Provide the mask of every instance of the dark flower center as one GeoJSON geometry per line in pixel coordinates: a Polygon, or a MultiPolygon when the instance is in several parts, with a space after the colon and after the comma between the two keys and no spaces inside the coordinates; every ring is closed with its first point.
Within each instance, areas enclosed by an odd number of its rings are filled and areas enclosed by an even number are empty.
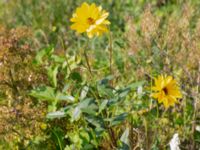
{"type": "Polygon", "coordinates": [[[166,96],[168,94],[168,90],[165,86],[165,88],[163,88],[163,90],[166,96]]]}
{"type": "Polygon", "coordinates": [[[87,21],[89,25],[93,25],[95,22],[96,21],[92,18],[90,16],[87,20],[87,21]]]}

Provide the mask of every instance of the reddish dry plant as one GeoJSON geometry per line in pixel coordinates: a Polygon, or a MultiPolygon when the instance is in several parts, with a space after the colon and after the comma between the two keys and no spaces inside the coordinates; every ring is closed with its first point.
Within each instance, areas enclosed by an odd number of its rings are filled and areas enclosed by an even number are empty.
{"type": "Polygon", "coordinates": [[[29,140],[35,136],[40,134],[41,130],[40,130],[39,126],[45,118],[44,114],[45,112],[44,106],[34,106],[33,101],[29,98],[28,94],[28,90],[32,89],[34,85],[35,86],[44,81],[45,77],[36,71],[32,65],[32,62],[34,58],[34,53],[31,48],[31,39],[32,37],[31,32],[28,28],[24,27],[13,29],[7,29],[0,25],[0,93],[1,104],[0,107],[0,138],[10,142],[17,139],[21,139],[21,144],[23,145],[29,140]]]}
{"type": "MultiPolygon", "coordinates": [[[[185,4],[183,7],[182,14],[179,16],[176,14],[169,16],[169,19],[165,20],[165,23],[159,24],[161,22],[161,18],[151,13],[151,9],[149,6],[143,13],[139,27],[135,24],[133,19],[128,19],[128,38],[130,49],[128,54],[137,56],[139,51],[145,51],[149,54],[148,58],[150,58],[152,54],[152,49],[155,44],[155,42],[160,51],[159,53],[160,57],[163,57],[162,61],[164,62],[165,66],[162,71],[168,72],[175,71],[180,71],[185,74],[179,74],[179,77],[183,78],[185,82],[189,80],[192,85],[195,85],[198,73],[197,69],[198,70],[200,58],[200,50],[199,52],[200,42],[199,40],[200,36],[200,23],[199,19],[196,23],[195,28],[191,30],[190,23],[193,16],[194,9],[189,5],[185,4]],[[140,35],[136,30],[140,30],[141,31],[140,35]]],[[[150,72],[143,72],[143,75],[150,72]]],[[[143,70],[138,66],[139,70],[143,70]]],[[[142,61],[141,59],[137,61],[142,61]]]]}
{"type": "MultiPolygon", "coordinates": [[[[129,51],[129,55],[134,55],[135,58],[137,58],[138,65],[136,69],[136,76],[143,79],[146,74],[150,76],[153,69],[155,70],[154,66],[153,62],[154,56],[161,58],[155,61],[158,64],[163,64],[163,66],[160,70],[156,70],[158,72],[163,72],[167,74],[173,74],[176,78],[180,80],[183,90],[186,96],[194,106],[194,114],[192,122],[194,122],[191,128],[195,128],[195,123],[197,118],[200,114],[200,105],[198,101],[200,97],[200,92],[199,88],[200,82],[200,31],[200,18],[197,18],[195,23],[194,17],[195,11],[195,7],[188,4],[184,4],[182,10],[183,11],[179,14],[175,12],[170,15],[164,19],[153,14],[151,7],[148,7],[144,12],[141,18],[141,21],[138,26],[133,19],[128,19],[128,28],[127,35],[129,43],[130,50],[129,51]],[[156,45],[159,51],[158,54],[153,54],[153,49],[156,45]],[[139,52],[145,51],[145,56],[146,58],[139,56],[139,52]],[[142,66],[141,62],[145,62],[147,64],[142,66]],[[192,27],[191,22],[196,24],[192,27]]],[[[177,127],[176,130],[180,130],[180,133],[186,134],[183,127],[177,127]]],[[[163,140],[165,144],[170,138],[166,136],[163,140]]],[[[169,127],[170,134],[172,130],[175,133],[174,129],[169,127]]],[[[185,108],[185,103],[182,103],[181,108],[185,108]]],[[[158,135],[166,135],[164,132],[158,135]]],[[[193,134],[192,132],[187,136],[192,136],[193,134]]],[[[189,145],[194,145],[190,143],[189,145]]]]}

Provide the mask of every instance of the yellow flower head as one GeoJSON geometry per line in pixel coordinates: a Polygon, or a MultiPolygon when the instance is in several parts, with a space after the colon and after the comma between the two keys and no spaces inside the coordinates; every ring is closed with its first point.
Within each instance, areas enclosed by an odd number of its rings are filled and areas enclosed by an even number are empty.
{"type": "Polygon", "coordinates": [[[182,95],[177,84],[176,80],[171,76],[165,76],[161,75],[156,79],[155,80],[155,84],[152,88],[152,90],[155,92],[152,95],[153,98],[157,99],[159,103],[163,103],[166,109],[167,108],[170,106],[174,106],[177,102],[177,98],[182,98],[182,95]]]}
{"type": "Polygon", "coordinates": [[[109,13],[104,10],[103,11],[101,6],[97,7],[93,2],[90,6],[88,3],[84,2],[80,7],[78,7],[70,20],[70,21],[74,23],[71,25],[71,29],[75,30],[79,33],[83,33],[86,32],[89,38],[91,38],[95,35],[99,36],[100,35],[103,33],[108,31],[107,27],[110,23],[106,18],[108,17],[109,13]]]}

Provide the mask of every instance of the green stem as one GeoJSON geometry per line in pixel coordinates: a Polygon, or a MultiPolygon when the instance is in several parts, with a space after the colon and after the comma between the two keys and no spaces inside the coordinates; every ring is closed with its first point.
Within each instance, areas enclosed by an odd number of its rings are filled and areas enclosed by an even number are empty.
{"type": "MultiPolygon", "coordinates": [[[[60,40],[63,48],[66,52],[66,47],[65,47],[63,38],[60,37],[60,40]]],[[[69,64],[67,56],[66,55],[66,60],[67,66],[69,70],[69,71],[71,75],[71,68],[69,64]]]]}
{"type": "Polygon", "coordinates": [[[85,46],[83,50],[84,51],[83,54],[85,58],[87,66],[87,68],[91,76],[92,76],[91,66],[90,65],[87,53],[87,50],[85,50],[89,48],[88,47],[89,39],[88,39],[85,46]]]}
{"type": "Polygon", "coordinates": [[[92,76],[92,73],[91,68],[89,62],[89,61],[86,50],[84,48],[84,56],[86,61],[87,67],[91,76],[92,76]]]}
{"type": "Polygon", "coordinates": [[[110,73],[112,76],[112,56],[113,52],[112,41],[112,36],[110,30],[109,33],[109,63],[110,73]]]}

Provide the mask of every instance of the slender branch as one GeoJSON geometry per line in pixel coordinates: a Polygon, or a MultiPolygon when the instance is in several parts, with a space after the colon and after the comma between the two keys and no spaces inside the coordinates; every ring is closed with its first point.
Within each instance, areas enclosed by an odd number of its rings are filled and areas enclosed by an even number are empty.
{"type": "Polygon", "coordinates": [[[109,65],[110,71],[111,76],[112,74],[112,55],[113,51],[112,42],[112,35],[109,29],[109,63],[110,67],[109,65]]]}
{"type": "Polygon", "coordinates": [[[109,127],[108,130],[109,134],[112,144],[112,148],[116,148],[117,144],[116,140],[117,141],[115,138],[114,131],[112,130],[113,129],[109,127]]]}
{"type": "MultiPolygon", "coordinates": [[[[63,48],[66,52],[66,45],[65,47],[63,38],[60,37],[60,40],[63,48]]],[[[69,71],[71,74],[71,68],[69,64],[67,56],[66,57],[66,61],[68,69],[69,67],[69,71]]]]}
{"type": "Polygon", "coordinates": [[[89,60],[87,54],[86,49],[84,49],[84,56],[86,61],[87,67],[89,71],[91,76],[92,76],[92,73],[91,68],[89,62],[89,60]]]}
{"type": "Polygon", "coordinates": [[[87,53],[87,50],[86,50],[88,47],[89,39],[88,39],[85,46],[83,50],[84,51],[83,54],[85,58],[87,66],[87,68],[91,76],[92,76],[91,66],[90,65],[87,53]]]}

